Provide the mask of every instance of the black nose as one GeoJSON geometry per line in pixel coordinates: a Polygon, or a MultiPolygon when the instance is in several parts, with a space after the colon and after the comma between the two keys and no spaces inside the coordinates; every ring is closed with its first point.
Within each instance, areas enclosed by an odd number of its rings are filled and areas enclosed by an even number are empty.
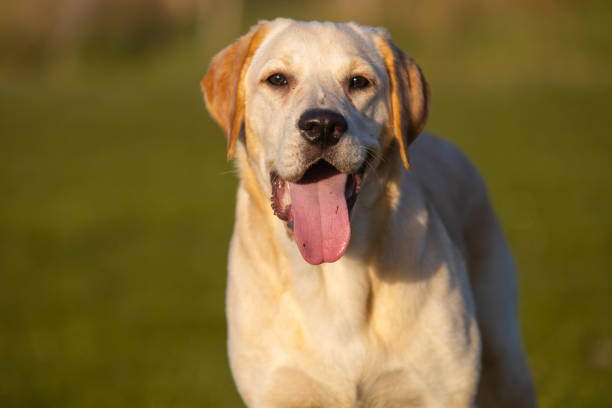
{"type": "Polygon", "coordinates": [[[330,110],[314,109],[303,113],[299,120],[297,125],[301,132],[301,135],[309,142],[315,144],[319,144],[324,147],[331,146],[337,143],[346,131],[348,126],[346,121],[343,116],[336,112],[330,110]]]}

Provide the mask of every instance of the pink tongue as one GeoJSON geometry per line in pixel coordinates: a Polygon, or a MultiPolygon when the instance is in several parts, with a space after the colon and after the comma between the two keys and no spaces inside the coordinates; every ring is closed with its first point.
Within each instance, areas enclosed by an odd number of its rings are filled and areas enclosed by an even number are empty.
{"type": "Polygon", "coordinates": [[[347,206],[345,196],[346,174],[339,173],[316,182],[300,184],[289,183],[289,188],[291,199],[291,210],[293,215],[295,240],[304,259],[313,265],[317,265],[323,262],[336,262],[345,252],[349,242],[351,233],[347,206]]]}

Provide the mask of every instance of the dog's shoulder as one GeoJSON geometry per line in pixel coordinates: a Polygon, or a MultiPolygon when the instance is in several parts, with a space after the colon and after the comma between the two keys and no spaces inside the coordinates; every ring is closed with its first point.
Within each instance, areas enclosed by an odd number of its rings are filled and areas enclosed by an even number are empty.
{"type": "Polygon", "coordinates": [[[485,184],[478,170],[464,152],[454,144],[447,140],[429,133],[423,133],[413,144],[410,149],[411,159],[414,163],[414,171],[421,184],[428,185],[434,194],[444,193],[447,198],[450,192],[453,196],[460,194],[465,200],[465,193],[469,193],[470,197],[476,200],[480,200],[487,194],[485,184]]]}
{"type": "Polygon", "coordinates": [[[487,217],[492,212],[485,182],[477,169],[464,152],[451,142],[428,133],[423,133],[411,147],[410,151],[414,174],[430,202],[439,214],[451,238],[461,250],[465,250],[464,238],[466,229],[480,217],[487,217]]]}

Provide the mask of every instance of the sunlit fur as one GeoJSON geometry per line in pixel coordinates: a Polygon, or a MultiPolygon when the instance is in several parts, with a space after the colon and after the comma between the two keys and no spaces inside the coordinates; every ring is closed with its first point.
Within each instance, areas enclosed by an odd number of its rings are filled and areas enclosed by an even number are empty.
{"type": "Polygon", "coordinates": [[[281,19],[261,23],[214,59],[202,84],[209,110],[226,132],[231,154],[234,148],[240,177],[234,230],[230,248],[227,299],[230,365],[240,393],[248,407],[336,408],[447,407],[528,407],[534,406],[532,383],[522,350],[516,312],[516,278],[512,257],[490,205],[483,181],[464,155],[448,142],[420,133],[427,115],[428,87],[417,65],[394,45],[385,29],[364,27],[355,24],[305,23],[281,19]],[[324,158],[343,172],[356,172],[367,159],[365,178],[351,218],[352,236],[347,252],[337,262],[313,266],[305,262],[284,222],[275,217],[270,207],[270,171],[274,171],[287,181],[298,181],[310,164],[307,145],[295,126],[301,114],[311,108],[332,109],[347,118],[348,131],[338,144],[324,153],[324,158]],[[348,79],[357,74],[369,79],[373,86],[355,92],[347,90],[348,79]],[[264,80],[279,71],[289,79],[287,87],[272,87],[264,80]]]}

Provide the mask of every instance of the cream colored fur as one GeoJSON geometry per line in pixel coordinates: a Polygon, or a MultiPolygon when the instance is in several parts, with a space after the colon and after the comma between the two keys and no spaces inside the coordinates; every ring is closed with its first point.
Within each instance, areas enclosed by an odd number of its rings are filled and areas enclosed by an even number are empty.
{"type": "Polygon", "coordinates": [[[203,83],[209,109],[234,141],[240,180],[237,196],[236,219],[230,248],[227,299],[230,364],[240,394],[249,407],[337,408],[446,407],[533,407],[534,395],[522,347],[517,319],[517,285],[512,257],[489,202],[483,181],[464,155],[449,143],[422,133],[409,148],[411,172],[404,169],[391,124],[390,75],[379,42],[391,42],[385,30],[353,24],[305,23],[279,19],[260,23],[243,42],[232,61],[248,65],[230,75],[240,108],[220,106],[212,88],[216,82],[229,80],[218,73],[231,72],[222,53],[213,63],[203,83]],[[310,108],[334,109],[346,118],[349,130],[338,145],[323,155],[342,172],[357,172],[370,152],[373,158],[366,171],[362,189],[351,215],[352,237],[346,254],[336,262],[314,266],[305,262],[284,222],[275,216],[270,207],[271,187],[269,173],[274,170],[287,181],[298,180],[310,164],[304,153],[306,146],[295,125],[300,115],[310,108]],[[367,75],[375,83],[372,90],[348,97],[345,82],[353,74],[367,75]],[[291,74],[293,82],[285,94],[270,88],[264,79],[279,71],[291,74]],[[239,113],[240,134],[230,130],[239,113]],[[254,31],[260,39],[255,47],[252,40],[254,31]]]}

